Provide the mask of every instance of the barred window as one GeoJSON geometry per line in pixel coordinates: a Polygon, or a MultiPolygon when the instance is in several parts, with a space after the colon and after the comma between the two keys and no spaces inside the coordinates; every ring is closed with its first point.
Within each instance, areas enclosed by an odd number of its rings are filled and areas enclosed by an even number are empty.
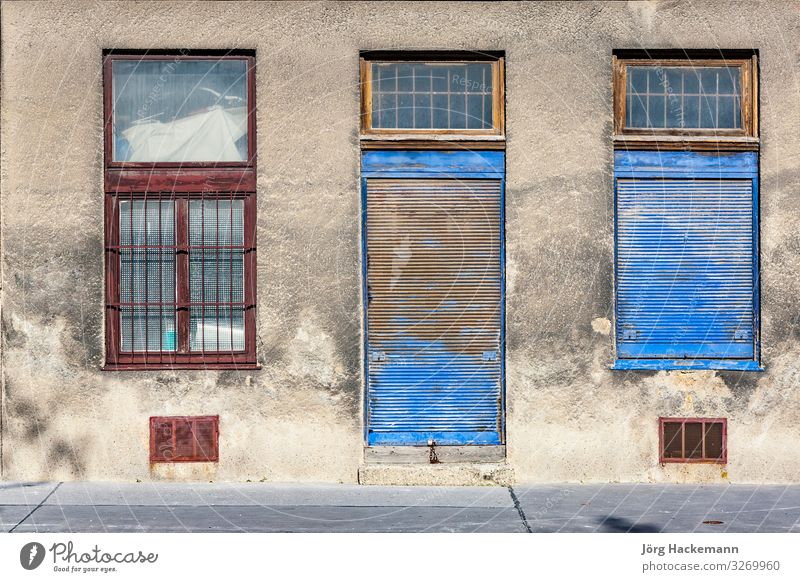
{"type": "Polygon", "coordinates": [[[176,283],[176,269],[175,206],[174,201],[131,199],[119,201],[120,263],[120,309],[121,351],[126,352],[174,352],[177,348],[177,336],[176,311],[177,306],[176,283]]]}
{"type": "MultiPolygon", "coordinates": [[[[107,370],[147,367],[246,367],[255,365],[255,171],[252,56],[226,54],[214,58],[181,51],[176,55],[107,54],[105,72],[117,82],[121,70],[135,79],[136,90],[106,87],[106,236],[107,370]],[[141,147],[151,154],[120,154],[119,123],[131,115],[131,106],[142,102],[141,96],[162,86],[170,87],[169,103],[190,102],[195,113],[198,70],[210,73],[201,83],[231,83],[227,93],[236,93],[237,114],[246,120],[243,132],[206,132],[207,126],[185,126],[178,132],[183,150],[175,155],[175,140],[168,144],[174,155],[164,155],[164,136],[141,147]],[[212,71],[229,71],[225,81],[215,78],[212,71]],[[181,79],[164,80],[171,74],[182,75],[181,79]],[[191,163],[176,163],[176,159],[190,159],[191,163]]],[[[157,109],[169,104],[160,96],[157,109]]],[[[220,110],[217,103],[206,110],[220,110]]],[[[134,122],[127,128],[143,126],[134,122]]]]}
{"type": "Polygon", "coordinates": [[[189,249],[190,335],[189,346],[191,351],[240,351],[244,349],[244,313],[246,306],[244,302],[244,205],[242,200],[189,200],[189,249]]]}

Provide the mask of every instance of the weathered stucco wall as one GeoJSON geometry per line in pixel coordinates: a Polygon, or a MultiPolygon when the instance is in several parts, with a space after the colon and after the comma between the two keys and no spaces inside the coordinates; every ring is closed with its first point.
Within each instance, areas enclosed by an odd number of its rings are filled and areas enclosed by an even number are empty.
{"type": "Polygon", "coordinates": [[[783,482],[800,480],[800,326],[800,197],[800,2],[704,2],[465,4],[309,3],[120,3],[4,2],[2,20],[3,479],[133,479],[166,478],[355,481],[362,454],[362,408],[358,146],[358,50],[373,48],[487,49],[507,51],[507,436],[509,461],[520,481],[690,481],[783,482]],[[249,48],[257,50],[258,200],[258,352],[262,370],[242,372],[188,371],[103,372],[102,48],[249,48]],[[611,50],[641,48],[755,48],[760,50],[763,373],[669,372],[612,372],[612,317],[611,50]],[[151,468],[148,463],[148,416],[174,414],[221,414],[220,464],[151,468]],[[658,415],[729,417],[728,466],[659,466],[656,423],[658,415]]]}

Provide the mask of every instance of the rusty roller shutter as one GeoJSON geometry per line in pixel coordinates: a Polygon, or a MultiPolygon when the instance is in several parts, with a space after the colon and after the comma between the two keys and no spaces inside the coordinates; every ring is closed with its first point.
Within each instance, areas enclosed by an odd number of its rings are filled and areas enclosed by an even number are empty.
{"type": "Polygon", "coordinates": [[[501,442],[502,393],[501,388],[502,361],[501,348],[502,305],[502,181],[498,179],[395,179],[367,178],[366,187],[368,438],[369,444],[424,444],[433,439],[437,444],[496,444],[501,442]]]}

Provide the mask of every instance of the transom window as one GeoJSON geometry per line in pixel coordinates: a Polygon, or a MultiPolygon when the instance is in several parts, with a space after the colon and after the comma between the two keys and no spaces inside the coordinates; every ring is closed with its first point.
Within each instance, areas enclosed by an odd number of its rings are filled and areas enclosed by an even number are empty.
{"type": "Polygon", "coordinates": [[[106,126],[106,170],[107,368],[255,366],[255,174],[253,96],[254,58],[246,55],[200,55],[183,51],[174,55],[109,54],[106,58],[106,126]]]}
{"type": "Polygon", "coordinates": [[[451,61],[399,61],[362,59],[362,130],[364,134],[399,133],[502,134],[502,59],[451,61]]]}
{"type": "Polygon", "coordinates": [[[620,136],[648,135],[657,138],[665,138],[669,136],[708,136],[723,140],[742,138],[754,139],[757,135],[757,123],[755,105],[755,57],[748,59],[637,59],[617,58],[615,66],[615,135],[620,136]]]}

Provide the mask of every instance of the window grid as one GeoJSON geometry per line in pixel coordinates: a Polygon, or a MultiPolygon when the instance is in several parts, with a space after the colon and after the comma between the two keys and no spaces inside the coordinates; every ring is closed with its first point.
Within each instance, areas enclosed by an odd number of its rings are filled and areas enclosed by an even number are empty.
{"type": "Polygon", "coordinates": [[[232,199],[228,201],[216,197],[212,200],[189,200],[189,223],[190,351],[239,351],[244,349],[244,262],[243,201],[232,199]],[[196,272],[198,264],[200,268],[199,289],[197,283],[196,272]],[[209,326],[213,329],[211,338],[206,334],[209,326]],[[212,324],[209,323],[208,312],[212,314],[212,324]],[[226,263],[228,268],[227,278],[224,272],[226,263]],[[209,274],[213,280],[208,284],[209,274]]]}
{"type": "Polygon", "coordinates": [[[176,350],[175,323],[176,317],[175,258],[178,248],[175,242],[175,224],[174,201],[170,196],[166,201],[160,193],[137,199],[121,200],[119,217],[120,239],[119,251],[120,263],[120,308],[121,350],[128,352],[170,352],[176,350]],[[153,311],[157,314],[158,328],[158,340],[151,343],[151,320],[153,311]],[[157,286],[157,293],[151,289],[154,282],[157,286]]]}
{"type": "Polygon", "coordinates": [[[500,133],[500,125],[502,101],[498,96],[500,82],[497,77],[501,61],[447,62],[433,63],[415,62],[367,61],[364,70],[364,90],[368,95],[363,113],[365,122],[364,131],[381,133],[408,132],[500,133]]]}
{"type": "Polygon", "coordinates": [[[740,69],[736,67],[681,67],[629,66],[626,80],[627,86],[626,127],[644,129],[652,128],[663,129],[685,128],[702,129],[738,129],[742,128],[741,117],[741,88],[740,69]],[[732,125],[720,127],[719,119],[720,107],[720,98],[730,99],[733,108],[732,125]],[[696,97],[697,105],[696,125],[686,125],[685,120],[687,98],[696,97]],[[669,104],[673,98],[680,98],[679,121],[679,126],[670,125],[669,104]],[[635,105],[644,106],[645,117],[648,122],[644,125],[634,125],[633,113],[635,105]],[[658,125],[653,123],[651,102],[656,102],[661,101],[663,123],[658,125]],[[705,91],[700,72],[714,72],[714,92],[705,91]],[[680,73],[680,92],[670,91],[667,72],[680,73]],[[639,91],[634,87],[633,78],[634,73],[645,73],[646,87],[644,92],[639,91]],[[697,75],[696,81],[697,91],[686,90],[686,75],[697,75]],[[726,74],[730,76],[730,91],[722,92],[720,86],[720,76],[726,74]],[[713,125],[703,124],[704,108],[713,114],[713,125]],[[663,79],[652,88],[653,76],[650,72],[654,72],[663,79]]]}

